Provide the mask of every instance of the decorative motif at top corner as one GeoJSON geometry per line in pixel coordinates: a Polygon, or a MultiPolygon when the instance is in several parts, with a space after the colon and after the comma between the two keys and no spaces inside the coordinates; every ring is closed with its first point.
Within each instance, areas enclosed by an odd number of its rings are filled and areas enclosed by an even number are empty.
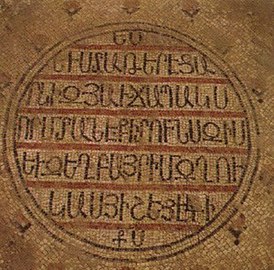
{"type": "Polygon", "coordinates": [[[126,11],[127,14],[132,15],[132,14],[137,12],[140,8],[140,1],[138,0],[124,0],[124,3],[122,8],[126,11]]]}
{"type": "Polygon", "coordinates": [[[79,12],[82,8],[79,2],[75,0],[67,0],[65,1],[64,2],[64,9],[65,11],[71,18],[79,12]]]}
{"type": "Polygon", "coordinates": [[[194,17],[197,16],[200,11],[199,3],[195,0],[191,0],[193,1],[183,1],[180,5],[182,11],[186,17],[191,18],[189,19],[193,22],[194,17]]]}

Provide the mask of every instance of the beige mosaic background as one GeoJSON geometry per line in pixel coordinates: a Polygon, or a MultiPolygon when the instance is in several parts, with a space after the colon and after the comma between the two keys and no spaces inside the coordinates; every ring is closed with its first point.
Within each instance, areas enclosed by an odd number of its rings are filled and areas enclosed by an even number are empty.
{"type": "MultiPolygon", "coordinates": [[[[47,0],[0,0],[0,30],[1,34],[0,45],[0,120],[3,127],[3,115],[13,87],[20,77],[44,51],[65,37],[76,34],[82,30],[105,23],[141,21],[165,26],[176,29],[193,37],[212,49],[232,67],[246,86],[256,109],[260,129],[259,144],[261,151],[260,169],[248,198],[233,220],[211,238],[194,249],[181,255],[169,259],[151,263],[131,264],[107,263],[85,255],[75,247],[65,246],[57,243],[32,221],[20,206],[18,199],[12,189],[7,190],[0,184],[0,269],[86,269],[137,270],[141,269],[190,270],[244,269],[259,270],[263,269],[270,270],[274,269],[273,205],[274,147],[273,135],[274,95],[274,65],[273,34],[274,2],[270,0],[226,0],[171,0],[167,1],[157,0],[103,0],[99,1],[47,0]],[[241,244],[235,245],[234,241],[238,238],[241,244]]],[[[8,179],[8,174],[0,155],[0,180],[8,179]]]]}

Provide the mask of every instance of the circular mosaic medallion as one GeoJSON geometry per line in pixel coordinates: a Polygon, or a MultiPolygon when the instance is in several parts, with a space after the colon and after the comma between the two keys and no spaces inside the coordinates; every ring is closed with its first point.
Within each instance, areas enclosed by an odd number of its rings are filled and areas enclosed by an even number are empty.
{"type": "Polygon", "coordinates": [[[183,34],[167,28],[140,23],[103,25],[59,43],[42,56],[21,79],[17,86],[7,111],[4,137],[5,151],[14,186],[22,202],[32,217],[55,238],[74,245],[95,256],[111,260],[130,261],[146,261],[169,257],[193,248],[215,234],[236,212],[245,199],[251,185],[257,167],[256,126],[252,108],[243,86],[224,62],[198,42],[183,34]]]}

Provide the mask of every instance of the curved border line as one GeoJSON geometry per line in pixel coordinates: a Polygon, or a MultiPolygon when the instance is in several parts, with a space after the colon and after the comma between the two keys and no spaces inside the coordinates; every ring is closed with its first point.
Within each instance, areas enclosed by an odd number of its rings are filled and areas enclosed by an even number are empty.
{"type": "MultiPolygon", "coordinates": [[[[165,28],[178,33],[189,38],[194,42],[201,45],[207,49],[209,52],[210,50],[208,49],[202,44],[184,34],[181,33],[173,29],[168,28],[147,23],[139,22],[130,22],[130,24],[134,24],[136,25],[137,23],[142,24],[150,25],[156,27],[165,28]]],[[[41,58],[44,58],[44,55],[46,55],[49,53],[48,52],[44,53],[32,66],[31,69],[35,66],[40,62],[41,58]]],[[[20,82],[24,81],[25,76],[30,72],[28,70],[23,76],[17,85],[15,89],[17,89],[20,84],[20,82]]],[[[96,28],[102,27],[108,25],[123,25],[126,23],[120,23],[116,24],[107,24],[99,26],[96,28]]],[[[6,150],[7,149],[6,144],[6,136],[5,132],[3,138],[5,142],[3,145],[4,145],[4,150],[6,150]]],[[[11,106],[9,106],[5,116],[5,120],[7,120],[10,109],[10,107],[11,106]]],[[[249,97],[249,102],[253,109],[253,114],[255,114],[254,109],[254,107],[249,97]]],[[[51,50],[61,43],[61,41],[51,48],[49,49],[51,50]]],[[[225,66],[230,67],[219,57],[218,56],[218,60],[222,60],[225,64],[225,66]]],[[[235,76],[242,86],[244,86],[239,80],[235,73],[234,74],[235,76]]],[[[256,122],[256,126],[258,127],[256,118],[253,118],[254,122],[256,122]]],[[[253,176],[255,175],[256,171],[255,169],[254,172],[252,175],[253,176]]],[[[10,100],[9,105],[11,105],[12,101],[11,103],[12,100],[10,100]]],[[[244,202],[245,198],[243,198],[242,203],[244,202]]],[[[211,53],[215,55],[216,54],[211,51],[211,53]]],[[[244,89],[246,93],[246,89],[244,87],[244,89]]],[[[203,239],[199,241],[202,242],[203,239]]],[[[228,69],[231,71],[231,68],[228,69]]],[[[147,31],[145,30],[143,29],[143,31],[147,31]]],[[[257,129],[257,133],[258,135],[258,131],[257,129]]],[[[21,197],[20,194],[19,197],[21,197]]],[[[219,228],[220,227],[216,228],[219,229],[219,228]]],[[[122,259],[117,259],[120,260],[122,259]]]]}

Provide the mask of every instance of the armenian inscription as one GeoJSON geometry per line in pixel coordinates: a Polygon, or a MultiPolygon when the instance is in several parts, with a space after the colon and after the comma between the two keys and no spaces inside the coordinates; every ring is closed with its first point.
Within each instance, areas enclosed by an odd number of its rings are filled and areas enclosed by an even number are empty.
{"type": "Polygon", "coordinates": [[[228,208],[248,181],[254,168],[253,139],[251,132],[253,125],[247,110],[248,103],[227,73],[216,64],[213,59],[195,46],[192,41],[177,38],[164,29],[144,27],[118,27],[92,35],[87,33],[61,46],[61,50],[53,49],[18,83],[17,96],[10,106],[16,110],[7,117],[6,148],[14,154],[8,161],[19,192],[23,192],[30,202],[28,206],[48,228],[57,228],[56,237],[82,243],[84,248],[93,254],[112,259],[131,260],[137,251],[143,260],[175,254],[197,244],[207,233],[213,235],[210,226],[221,227],[223,221],[227,220],[236,207],[228,208]]]}

